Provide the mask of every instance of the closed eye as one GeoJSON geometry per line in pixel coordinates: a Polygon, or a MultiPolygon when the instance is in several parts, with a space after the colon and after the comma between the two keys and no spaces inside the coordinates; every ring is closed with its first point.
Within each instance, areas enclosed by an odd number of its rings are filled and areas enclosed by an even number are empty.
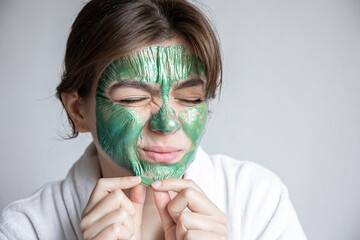
{"type": "Polygon", "coordinates": [[[121,104],[128,104],[139,103],[148,99],[149,98],[129,98],[127,99],[122,99],[115,102],[117,102],[121,104]]]}
{"type": "Polygon", "coordinates": [[[203,99],[199,98],[195,99],[176,99],[184,103],[189,104],[199,104],[203,102],[203,99]]]}

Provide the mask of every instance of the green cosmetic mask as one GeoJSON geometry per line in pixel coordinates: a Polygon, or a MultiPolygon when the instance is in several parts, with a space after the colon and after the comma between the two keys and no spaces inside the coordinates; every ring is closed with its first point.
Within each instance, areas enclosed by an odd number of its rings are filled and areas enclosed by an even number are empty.
{"type": "Polygon", "coordinates": [[[97,135],[100,146],[118,165],[129,170],[136,176],[141,176],[143,185],[148,186],[154,181],[169,178],[180,178],[194,158],[202,136],[207,117],[208,107],[206,101],[187,107],[177,114],[169,104],[169,95],[172,85],[180,80],[184,80],[193,77],[201,78],[206,80],[204,66],[200,58],[194,55],[187,54],[184,46],[180,46],[160,47],[162,46],[149,47],[130,56],[121,57],[109,65],[101,75],[96,92],[96,117],[97,135]],[[191,146],[180,161],[174,164],[156,165],[141,159],[137,145],[143,129],[148,123],[151,130],[167,132],[183,131],[191,142],[191,146]],[[115,81],[120,83],[125,81],[135,81],[149,83],[157,83],[160,87],[162,102],[162,106],[157,113],[153,114],[151,119],[147,119],[134,107],[130,107],[117,104],[108,98],[106,92],[115,81]]]}

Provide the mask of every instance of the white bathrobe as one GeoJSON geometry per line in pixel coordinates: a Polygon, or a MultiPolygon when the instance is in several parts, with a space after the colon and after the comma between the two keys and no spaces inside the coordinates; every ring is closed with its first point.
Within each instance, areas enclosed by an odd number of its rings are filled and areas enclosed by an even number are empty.
{"type": "MultiPolygon", "coordinates": [[[[293,207],[289,199],[287,188],[274,173],[254,163],[236,160],[223,155],[208,156],[200,147],[195,159],[185,174],[185,179],[193,179],[213,202],[227,215],[229,240],[276,239],[286,239],[291,240],[306,239],[293,207]]],[[[82,157],[75,163],[64,180],[47,184],[28,197],[13,203],[2,210],[0,216],[0,239],[22,239],[26,240],[37,239],[51,240],[64,239],[81,239],[81,233],[79,229],[81,214],[97,181],[100,177],[100,166],[95,146],[93,142],[86,150],[82,157]]]]}

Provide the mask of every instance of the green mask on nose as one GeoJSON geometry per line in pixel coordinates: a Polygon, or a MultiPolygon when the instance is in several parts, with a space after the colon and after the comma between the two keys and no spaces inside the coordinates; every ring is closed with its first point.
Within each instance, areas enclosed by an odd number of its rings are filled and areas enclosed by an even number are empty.
{"type": "Polygon", "coordinates": [[[150,186],[151,182],[167,178],[177,178],[181,177],[194,158],[202,136],[207,117],[208,107],[206,101],[186,108],[177,114],[169,104],[169,95],[172,85],[180,80],[195,77],[200,77],[206,81],[204,66],[200,58],[194,55],[187,54],[183,45],[165,47],[159,46],[149,47],[129,56],[120,57],[106,68],[100,77],[96,91],[96,121],[98,141],[104,152],[120,166],[129,170],[136,176],[141,176],[143,185],[150,186]],[[179,162],[169,165],[155,165],[141,159],[137,144],[141,136],[142,130],[147,123],[151,129],[166,132],[184,131],[191,142],[191,147],[179,162]],[[159,84],[163,104],[158,112],[153,114],[150,120],[146,119],[136,108],[119,105],[115,103],[107,97],[106,92],[114,81],[120,82],[129,81],[135,81],[159,84]]]}

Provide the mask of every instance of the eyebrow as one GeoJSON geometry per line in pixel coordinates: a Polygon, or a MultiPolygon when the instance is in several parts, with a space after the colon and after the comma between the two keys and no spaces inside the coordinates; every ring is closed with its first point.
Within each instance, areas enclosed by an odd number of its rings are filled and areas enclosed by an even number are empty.
{"type": "Polygon", "coordinates": [[[204,85],[204,81],[202,79],[198,78],[193,78],[186,80],[180,83],[175,85],[174,88],[174,90],[176,90],[192,87],[198,86],[202,86],[204,85]]]}
{"type": "Polygon", "coordinates": [[[133,88],[143,90],[149,92],[157,92],[160,90],[155,89],[151,86],[143,82],[137,81],[125,81],[121,82],[117,82],[110,87],[108,91],[109,91],[109,94],[112,94],[112,92],[119,88],[133,88]]]}
{"type": "MultiPolygon", "coordinates": [[[[156,89],[149,85],[143,82],[138,81],[134,81],[128,80],[130,81],[117,82],[110,87],[108,91],[109,94],[112,94],[116,89],[121,88],[133,88],[138,89],[152,93],[157,93],[160,89],[156,89]]],[[[204,85],[204,81],[202,79],[198,78],[192,78],[179,83],[178,83],[174,86],[174,90],[176,90],[188,88],[196,86],[202,86],[204,85]]]]}

